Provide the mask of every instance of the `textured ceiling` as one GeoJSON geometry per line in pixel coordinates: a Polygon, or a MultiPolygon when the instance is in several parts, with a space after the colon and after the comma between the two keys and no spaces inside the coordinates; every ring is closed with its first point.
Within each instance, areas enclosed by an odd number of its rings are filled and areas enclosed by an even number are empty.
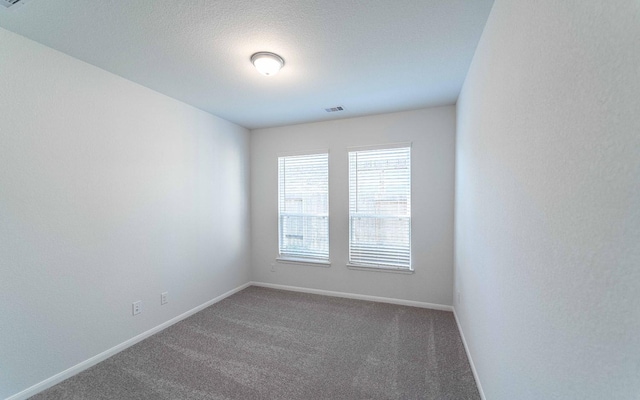
{"type": "Polygon", "coordinates": [[[494,0],[296,0],[172,0],[95,1],[79,0],[32,0],[16,10],[0,8],[0,26],[111,72],[248,128],[257,128],[451,104],[456,100],[494,0]],[[249,57],[256,51],[271,51],[281,55],[287,63],[278,75],[270,77],[261,76],[249,62],[249,57]],[[326,113],[323,108],[344,105],[346,112],[326,113]]]}

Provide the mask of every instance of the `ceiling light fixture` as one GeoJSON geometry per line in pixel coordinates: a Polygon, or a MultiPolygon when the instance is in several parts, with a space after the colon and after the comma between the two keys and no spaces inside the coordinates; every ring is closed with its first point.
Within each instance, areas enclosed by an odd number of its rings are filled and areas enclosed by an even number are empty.
{"type": "Polygon", "coordinates": [[[251,62],[261,74],[268,76],[275,75],[284,65],[284,59],[278,55],[274,53],[268,52],[257,52],[251,56],[251,62]]]}

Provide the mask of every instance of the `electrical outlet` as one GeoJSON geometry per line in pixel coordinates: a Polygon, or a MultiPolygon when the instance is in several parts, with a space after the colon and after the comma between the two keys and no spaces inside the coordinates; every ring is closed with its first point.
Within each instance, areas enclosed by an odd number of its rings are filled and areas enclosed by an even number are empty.
{"type": "Polygon", "coordinates": [[[136,315],[141,313],[142,311],[142,303],[141,301],[137,301],[132,303],[132,315],[136,315]]]}
{"type": "Polygon", "coordinates": [[[160,296],[161,305],[163,305],[167,304],[168,300],[167,295],[168,297],[168,292],[162,292],[160,296]]]}
{"type": "Polygon", "coordinates": [[[275,267],[275,263],[272,262],[271,265],[271,272],[275,272],[276,271],[275,267]]]}

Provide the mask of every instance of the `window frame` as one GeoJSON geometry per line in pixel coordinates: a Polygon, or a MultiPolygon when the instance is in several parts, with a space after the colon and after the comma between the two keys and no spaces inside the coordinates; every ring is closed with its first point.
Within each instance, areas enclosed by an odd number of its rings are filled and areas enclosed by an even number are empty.
{"type": "Polygon", "coordinates": [[[347,214],[349,223],[348,240],[348,259],[347,266],[349,269],[369,271],[392,272],[396,273],[411,274],[415,272],[413,264],[412,227],[412,214],[411,210],[413,201],[412,142],[404,142],[402,143],[393,143],[368,146],[348,147],[347,152],[348,178],[347,183],[349,187],[348,192],[348,207],[347,214]],[[352,153],[382,150],[392,150],[401,148],[407,148],[409,161],[409,200],[408,225],[409,261],[408,266],[401,266],[389,264],[383,262],[375,263],[364,263],[353,260],[352,253],[353,217],[352,214],[352,186],[352,174],[351,159],[352,153]]]}
{"type": "Polygon", "coordinates": [[[288,263],[327,267],[331,265],[330,258],[331,253],[330,242],[330,204],[329,174],[330,152],[326,149],[319,150],[279,153],[277,155],[277,193],[278,245],[278,255],[275,260],[280,263],[288,263]],[[286,213],[286,215],[291,215],[319,217],[326,219],[326,227],[327,249],[326,258],[322,257],[306,257],[292,253],[287,253],[283,246],[283,229],[282,218],[284,215],[282,212],[281,200],[283,200],[281,184],[282,184],[281,169],[281,159],[302,157],[309,156],[316,156],[318,155],[326,155],[326,168],[327,172],[326,189],[326,214],[322,213],[307,213],[303,212],[291,213],[286,213]]]}

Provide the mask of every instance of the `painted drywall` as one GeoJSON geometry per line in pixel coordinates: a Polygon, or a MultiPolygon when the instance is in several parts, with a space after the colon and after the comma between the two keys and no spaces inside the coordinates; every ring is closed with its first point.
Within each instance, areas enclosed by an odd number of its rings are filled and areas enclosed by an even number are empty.
{"type": "Polygon", "coordinates": [[[0,398],[8,397],[249,281],[249,131],[0,28],[0,398]],[[132,301],[143,301],[143,313],[132,317],[132,301]],[[160,292],[169,291],[169,303],[160,307],[160,292]]]}
{"type": "Polygon", "coordinates": [[[453,227],[455,111],[454,106],[435,108],[365,117],[257,130],[252,131],[251,151],[252,275],[254,281],[291,286],[448,305],[452,305],[453,270],[453,227]],[[352,270],[346,267],[348,256],[348,147],[412,142],[412,263],[416,273],[410,275],[373,271],[352,270]],[[329,150],[330,267],[276,263],[278,252],[277,182],[277,158],[279,154],[311,151],[320,149],[329,150]],[[271,263],[275,263],[275,271],[271,271],[271,263]]]}
{"type": "Polygon", "coordinates": [[[457,104],[456,184],[456,254],[455,287],[461,296],[455,307],[487,400],[562,399],[638,399],[640,392],[640,158],[640,3],[636,2],[496,0],[457,104]]]}
{"type": "Polygon", "coordinates": [[[453,104],[459,92],[493,0],[371,0],[328,2],[304,0],[215,0],[189,1],[179,4],[175,1],[141,0],[121,2],[116,6],[108,1],[66,0],[48,0],[26,5],[20,9],[0,9],[0,26],[170,96],[247,127],[260,128],[331,119],[340,116],[325,113],[322,108],[347,105],[351,116],[419,108],[436,105],[453,104]],[[267,50],[283,56],[286,64],[279,74],[266,79],[254,69],[249,59],[253,53],[267,50]]]}

